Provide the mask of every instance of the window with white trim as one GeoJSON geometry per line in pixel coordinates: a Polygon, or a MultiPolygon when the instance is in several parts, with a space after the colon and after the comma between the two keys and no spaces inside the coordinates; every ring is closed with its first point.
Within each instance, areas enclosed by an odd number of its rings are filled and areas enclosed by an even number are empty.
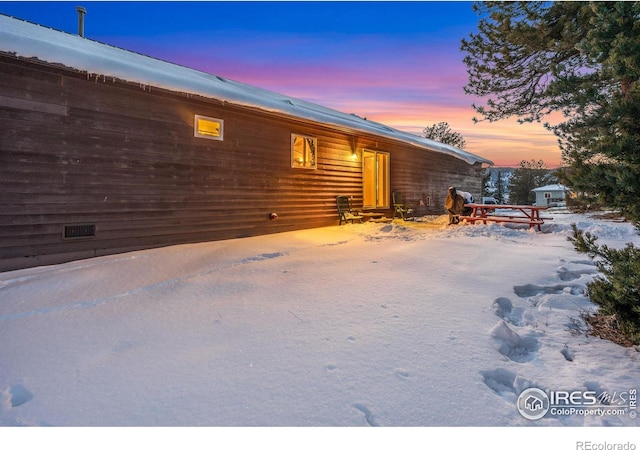
{"type": "Polygon", "coordinates": [[[194,137],[217,140],[223,140],[224,130],[224,121],[220,119],[198,115],[195,115],[194,124],[194,137]]]}
{"type": "Polygon", "coordinates": [[[317,138],[313,137],[295,134],[291,134],[291,166],[294,168],[316,169],[317,165],[317,138]]]}

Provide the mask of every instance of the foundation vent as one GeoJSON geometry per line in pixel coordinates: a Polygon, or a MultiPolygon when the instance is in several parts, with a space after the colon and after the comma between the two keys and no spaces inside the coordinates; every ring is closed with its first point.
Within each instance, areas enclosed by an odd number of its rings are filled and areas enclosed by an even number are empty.
{"type": "Polygon", "coordinates": [[[63,230],[63,239],[69,239],[92,238],[96,236],[96,224],[84,224],[82,225],[64,225],[63,230]]]}

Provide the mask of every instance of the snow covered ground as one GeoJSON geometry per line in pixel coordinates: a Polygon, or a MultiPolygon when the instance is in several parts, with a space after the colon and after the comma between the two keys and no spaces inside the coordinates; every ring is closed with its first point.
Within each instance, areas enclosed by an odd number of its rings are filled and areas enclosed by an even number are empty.
{"type": "MultiPolygon", "coordinates": [[[[522,427],[616,427],[616,437],[639,424],[629,397],[640,385],[640,351],[569,331],[582,310],[592,306],[582,293],[586,283],[597,274],[593,262],[576,252],[567,240],[572,222],[600,237],[599,242],[617,246],[640,241],[632,225],[557,211],[541,232],[495,224],[446,226],[446,216],[428,222],[348,225],[250,238],[155,249],[0,274],[0,424],[11,437],[17,425],[65,427],[331,427],[419,427],[522,427]],[[609,396],[599,415],[551,413],[536,421],[523,417],[516,405],[520,392],[533,386],[547,392],[595,392],[599,398],[609,396]]],[[[533,448],[529,437],[518,448],[533,448]]]]}

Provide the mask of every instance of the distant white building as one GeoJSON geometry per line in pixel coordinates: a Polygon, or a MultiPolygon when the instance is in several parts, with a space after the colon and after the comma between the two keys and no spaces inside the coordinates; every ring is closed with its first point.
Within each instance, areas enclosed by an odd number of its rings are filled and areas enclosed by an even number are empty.
{"type": "Polygon", "coordinates": [[[535,204],[539,206],[566,206],[566,196],[569,191],[569,189],[563,185],[559,184],[553,184],[536,188],[532,190],[536,196],[535,204]]]}

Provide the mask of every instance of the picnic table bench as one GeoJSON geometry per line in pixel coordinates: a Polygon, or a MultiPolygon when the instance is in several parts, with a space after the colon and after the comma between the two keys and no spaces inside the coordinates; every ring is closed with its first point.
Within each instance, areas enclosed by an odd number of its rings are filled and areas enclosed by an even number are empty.
{"type": "Polygon", "coordinates": [[[522,205],[507,205],[485,204],[479,204],[471,203],[464,206],[472,209],[470,215],[466,216],[458,216],[460,220],[472,223],[477,221],[481,221],[485,224],[488,222],[507,223],[528,224],[529,228],[536,227],[540,231],[545,219],[549,220],[553,218],[540,216],[540,211],[548,209],[548,206],[522,205]],[[508,214],[498,214],[498,210],[504,211],[508,214]],[[510,210],[512,214],[508,213],[510,210]]]}

